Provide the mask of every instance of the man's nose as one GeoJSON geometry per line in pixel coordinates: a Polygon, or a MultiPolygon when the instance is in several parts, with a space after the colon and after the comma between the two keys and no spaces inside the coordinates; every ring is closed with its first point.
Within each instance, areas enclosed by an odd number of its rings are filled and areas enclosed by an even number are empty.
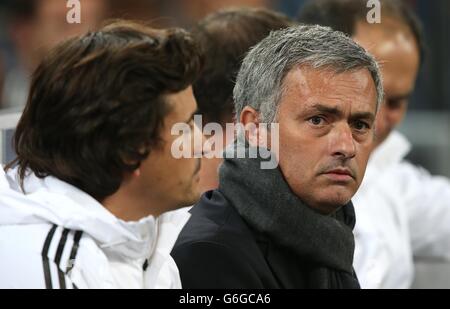
{"type": "Polygon", "coordinates": [[[356,147],[351,128],[348,124],[341,124],[336,126],[332,135],[330,143],[331,151],[334,156],[338,156],[347,159],[355,157],[356,153],[356,147]]]}

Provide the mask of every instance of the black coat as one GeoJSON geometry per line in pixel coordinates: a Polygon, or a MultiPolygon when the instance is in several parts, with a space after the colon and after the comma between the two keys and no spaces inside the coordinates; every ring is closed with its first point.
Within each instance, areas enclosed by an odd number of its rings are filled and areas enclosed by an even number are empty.
{"type": "MultiPolygon", "coordinates": [[[[313,261],[308,261],[299,257],[286,248],[278,246],[267,237],[253,230],[241,217],[220,192],[216,190],[204,194],[200,201],[191,211],[192,216],[182,231],[171,254],[179,269],[183,288],[297,288],[328,287],[317,281],[323,274],[319,277],[315,272],[318,268],[313,261]]],[[[336,288],[343,287],[338,279],[333,277],[333,273],[329,273],[324,281],[336,288]]],[[[352,279],[357,286],[357,280],[353,273],[352,279]]]]}

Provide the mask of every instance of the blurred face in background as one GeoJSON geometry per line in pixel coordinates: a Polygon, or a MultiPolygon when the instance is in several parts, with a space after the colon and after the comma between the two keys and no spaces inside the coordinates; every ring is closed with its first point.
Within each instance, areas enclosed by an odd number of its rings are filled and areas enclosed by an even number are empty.
{"type": "Polygon", "coordinates": [[[69,24],[67,21],[67,14],[71,8],[66,8],[66,1],[56,0],[38,0],[35,11],[33,16],[27,19],[21,19],[15,22],[11,28],[11,37],[19,55],[20,59],[28,70],[33,70],[35,67],[51,48],[61,41],[69,37],[82,34],[90,30],[95,30],[104,19],[107,12],[107,5],[105,0],[97,0],[81,1],[81,24],[69,24]]]}
{"type": "Polygon", "coordinates": [[[409,99],[413,92],[420,64],[420,52],[415,38],[408,26],[401,21],[386,17],[381,24],[370,25],[364,21],[357,23],[354,40],[372,53],[380,64],[383,78],[383,82],[385,93],[385,100],[381,106],[376,121],[376,137],[375,146],[381,144],[389,135],[402,121],[406,113],[409,99]]]}

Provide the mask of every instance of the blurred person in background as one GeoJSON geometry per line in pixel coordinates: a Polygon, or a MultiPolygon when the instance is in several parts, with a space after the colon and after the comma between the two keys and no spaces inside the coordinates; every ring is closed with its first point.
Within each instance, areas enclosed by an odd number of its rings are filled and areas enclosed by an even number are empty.
{"type": "Polygon", "coordinates": [[[127,21],[118,21],[95,32],[66,40],[50,51],[34,73],[28,101],[15,133],[15,147],[17,158],[0,171],[0,288],[181,288],[178,269],[169,254],[158,250],[158,220],[161,213],[194,204],[200,198],[199,181],[200,160],[194,157],[198,152],[193,136],[199,131],[192,120],[197,108],[191,85],[200,72],[201,57],[194,39],[185,31],[177,28],[158,30],[127,21]],[[177,123],[183,123],[193,129],[180,137],[190,145],[191,157],[179,159],[172,157],[171,146],[176,137],[171,134],[171,127],[177,123]]]}
{"type": "MultiPolygon", "coordinates": [[[[245,56],[249,50],[271,32],[294,25],[293,21],[286,16],[267,9],[259,8],[237,8],[223,10],[212,14],[202,20],[191,30],[199,43],[201,50],[204,55],[204,63],[201,76],[194,84],[193,89],[199,108],[199,112],[203,117],[204,124],[214,122],[220,124],[224,131],[227,123],[234,123],[233,89],[238,71],[245,56]]],[[[218,188],[218,168],[223,159],[217,158],[202,158],[202,165],[200,181],[202,192],[218,188]]]]}
{"type": "Polygon", "coordinates": [[[168,20],[171,27],[175,24],[174,20],[171,20],[171,11],[175,9],[171,4],[171,0],[167,0],[163,1],[159,0],[129,0],[125,1],[121,0],[106,0],[109,5],[109,18],[114,18],[129,19],[143,21],[154,27],[161,27],[165,26],[164,21],[168,20]],[[167,11],[163,11],[163,9],[167,9],[167,11]]]}
{"type": "Polygon", "coordinates": [[[204,18],[208,15],[227,8],[236,7],[249,7],[270,8],[275,1],[273,0],[212,0],[214,1],[206,0],[191,0],[187,1],[181,0],[170,0],[165,2],[165,6],[167,14],[176,18],[180,24],[188,27],[196,24],[199,20],[204,18]]]}
{"type": "MultiPolygon", "coordinates": [[[[267,36],[270,32],[291,26],[295,23],[286,16],[264,8],[233,8],[219,11],[209,15],[200,21],[193,27],[192,32],[198,43],[203,57],[203,64],[201,74],[194,84],[193,89],[198,105],[198,112],[203,118],[203,126],[212,122],[219,124],[225,132],[226,123],[234,123],[233,89],[238,71],[245,56],[249,49],[267,36]]],[[[190,207],[163,214],[159,245],[161,249],[170,251],[177,238],[179,233],[189,218],[190,207]]],[[[207,158],[203,156],[201,160],[200,181],[200,190],[202,193],[218,188],[218,172],[219,166],[224,160],[220,158],[207,158]]],[[[216,151],[221,151],[220,146],[216,144],[216,151]]],[[[224,135],[223,146],[227,142],[224,135]]]]}
{"type": "MultiPolygon", "coordinates": [[[[361,187],[353,200],[357,217],[355,231],[356,247],[354,265],[362,288],[410,288],[414,278],[414,258],[450,260],[450,180],[444,177],[430,175],[427,171],[408,162],[404,159],[411,149],[411,145],[403,135],[395,130],[404,117],[408,107],[408,102],[414,90],[417,75],[425,57],[425,47],[421,24],[409,6],[404,2],[396,0],[381,0],[381,24],[369,24],[366,18],[368,10],[366,1],[356,0],[315,0],[307,3],[300,12],[299,21],[303,23],[325,25],[344,32],[372,53],[380,63],[384,82],[385,100],[377,117],[376,128],[376,146],[370,158],[366,175],[361,187]]],[[[448,134],[448,132],[436,132],[436,134],[448,134]]]]}
{"type": "Polygon", "coordinates": [[[8,13],[8,34],[16,59],[7,59],[15,63],[6,73],[3,98],[4,107],[23,106],[26,101],[31,73],[51,48],[64,39],[85,33],[90,30],[95,30],[105,18],[108,11],[107,0],[96,0],[82,1],[81,10],[81,23],[68,24],[67,19],[68,8],[65,1],[55,0],[8,0],[4,6],[8,13]]]}

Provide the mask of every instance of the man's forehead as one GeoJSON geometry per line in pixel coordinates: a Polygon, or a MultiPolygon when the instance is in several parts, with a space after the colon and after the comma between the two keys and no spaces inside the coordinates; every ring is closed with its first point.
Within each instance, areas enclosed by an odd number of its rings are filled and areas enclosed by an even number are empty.
{"type": "MultiPolygon", "coordinates": [[[[367,69],[360,70],[337,74],[332,72],[322,72],[318,71],[314,74],[300,70],[291,73],[290,80],[287,80],[285,96],[289,96],[295,111],[304,112],[325,112],[342,116],[346,115],[350,117],[355,113],[361,113],[370,114],[374,117],[376,113],[377,99],[377,94],[375,84],[371,75],[367,69]]],[[[367,118],[372,118],[372,116],[368,116],[367,118]]]]}
{"type": "Polygon", "coordinates": [[[166,118],[166,120],[174,122],[189,122],[192,116],[197,110],[197,104],[191,86],[179,92],[171,94],[165,96],[166,103],[170,111],[166,118]]]}
{"type": "Polygon", "coordinates": [[[313,68],[309,66],[299,66],[289,71],[284,81],[284,87],[300,86],[304,88],[312,87],[316,91],[323,89],[317,86],[325,87],[327,86],[332,87],[341,84],[351,82],[346,86],[353,88],[364,88],[368,86],[373,79],[368,69],[363,67],[340,72],[336,69],[332,68],[313,68]]]}
{"type": "Polygon", "coordinates": [[[351,99],[362,98],[368,99],[367,96],[377,96],[376,91],[376,86],[372,76],[366,68],[341,73],[337,73],[330,70],[296,68],[290,71],[284,82],[285,95],[294,95],[302,98],[302,101],[318,101],[322,100],[333,101],[339,101],[351,99]]]}

